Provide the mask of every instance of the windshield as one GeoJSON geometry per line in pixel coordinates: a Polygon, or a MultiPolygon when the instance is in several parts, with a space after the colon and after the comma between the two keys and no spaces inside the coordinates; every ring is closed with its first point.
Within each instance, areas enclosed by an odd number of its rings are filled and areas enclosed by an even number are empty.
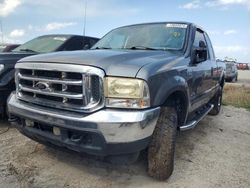
{"type": "Polygon", "coordinates": [[[14,50],[12,51],[16,52],[23,51],[41,53],[45,53],[52,52],[58,49],[68,38],[69,37],[61,36],[42,36],[44,37],[39,37],[25,43],[14,50]]]}
{"type": "Polygon", "coordinates": [[[156,50],[181,50],[184,45],[187,26],[186,24],[162,23],[157,24],[146,24],[123,27],[113,30],[103,37],[97,44],[92,47],[92,49],[133,49],[156,50]]]}

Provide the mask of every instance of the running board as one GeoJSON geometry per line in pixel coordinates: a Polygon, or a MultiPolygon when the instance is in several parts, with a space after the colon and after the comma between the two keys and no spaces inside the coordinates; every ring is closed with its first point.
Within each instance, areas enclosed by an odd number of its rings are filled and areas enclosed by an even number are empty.
{"type": "Polygon", "coordinates": [[[214,105],[212,104],[210,104],[210,106],[207,111],[204,111],[206,112],[202,115],[196,120],[194,120],[189,123],[185,125],[180,127],[180,130],[183,131],[191,129],[195,127],[199,122],[200,121],[213,109],[214,105]]]}

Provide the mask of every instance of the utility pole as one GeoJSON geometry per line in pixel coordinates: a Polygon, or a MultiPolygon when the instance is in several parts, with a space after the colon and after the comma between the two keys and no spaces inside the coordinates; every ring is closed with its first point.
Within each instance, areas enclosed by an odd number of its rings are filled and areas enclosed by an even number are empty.
{"type": "Polygon", "coordinates": [[[4,38],[3,33],[3,26],[1,18],[0,21],[0,26],[1,40],[2,45],[4,41],[4,39],[3,36],[4,38]]]}
{"type": "Polygon", "coordinates": [[[86,21],[87,9],[87,0],[84,0],[84,19],[83,32],[83,36],[85,36],[86,25],[86,21]]]}

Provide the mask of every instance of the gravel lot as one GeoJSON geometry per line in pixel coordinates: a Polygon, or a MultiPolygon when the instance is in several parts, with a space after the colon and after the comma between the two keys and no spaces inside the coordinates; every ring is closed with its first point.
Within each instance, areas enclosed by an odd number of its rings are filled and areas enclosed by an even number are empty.
{"type": "Polygon", "coordinates": [[[178,136],[177,141],[175,161],[175,171],[168,181],[163,182],[159,182],[150,178],[146,174],[146,161],[145,156],[142,156],[139,161],[132,165],[128,166],[114,166],[106,163],[87,155],[80,155],[76,153],[47,147],[37,143],[23,136],[13,128],[8,129],[8,123],[4,121],[0,122],[0,187],[150,187],[193,187],[250,187],[250,112],[244,109],[225,106],[219,116],[208,116],[198,124],[195,129],[185,132],[181,132],[178,136]]]}
{"type": "MultiPolygon", "coordinates": [[[[11,187],[80,187],[146,187],[150,188],[175,187],[190,187],[194,188],[207,187],[250,187],[250,112],[246,110],[228,106],[224,106],[219,116],[208,116],[198,124],[196,128],[186,132],[182,132],[178,135],[177,140],[175,163],[175,170],[172,176],[166,182],[159,182],[148,177],[146,173],[146,158],[143,154],[135,164],[128,166],[115,166],[104,162],[92,156],[46,147],[31,140],[23,136],[5,121],[0,120],[0,188],[11,187]]],[[[250,85],[250,71],[239,71],[239,81],[236,83],[226,83],[229,84],[239,84],[250,85]]]]}

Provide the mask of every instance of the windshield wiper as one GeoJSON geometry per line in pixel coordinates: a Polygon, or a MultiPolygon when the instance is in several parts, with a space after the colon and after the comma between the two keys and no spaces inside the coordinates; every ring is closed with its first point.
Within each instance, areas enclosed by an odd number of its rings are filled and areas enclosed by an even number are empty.
{"type": "MultiPolygon", "coordinates": [[[[149,48],[151,47],[139,46],[132,46],[134,47],[126,48],[116,48],[118,49],[122,49],[137,50],[161,50],[163,49],[149,48]]],[[[94,49],[113,49],[109,47],[94,47],[96,48],[91,48],[94,49]]]]}
{"type": "Polygon", "coordinates": [[[94,47],[96,48],[92,48],[95,49],[113,49],[109,47],[94,47]]]}
{"type": "Polygon", "coordinates": [[[127,48],[125,49],[138,50],[158,50],[160,49],[153,48],[142,46],[132,46],[134,47],[127,48]]]}
{"type": "Polygon", "coordinates": [[[31,52],[38,53],[36,51],[29,49],[21,49],[18,51],[31,52]]]}

